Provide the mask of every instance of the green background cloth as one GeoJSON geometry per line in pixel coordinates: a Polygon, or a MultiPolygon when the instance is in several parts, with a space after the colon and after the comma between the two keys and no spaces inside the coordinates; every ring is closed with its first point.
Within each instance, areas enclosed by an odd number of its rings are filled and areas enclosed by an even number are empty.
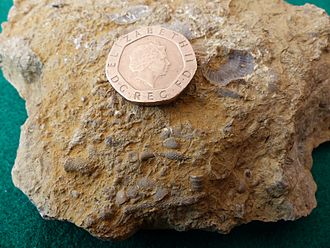
{"type": "MultiPolygon", "coordinates": [[[[11,171],[16,155],[17,148],[19,143],[20,127],[27,118],[24,102],[13,87],[0,75],[0,247],[40,247],[44,248],[53,247],[140,247],[227,247],[235,248],[240,247],[254,248],[263,247],[330,247],[330,188],[328,184],[330,177],[330,142],[325,143],[314,150],[313,155],[314,162],[312,172],[318,186],[316,194],[318,205],[308,217],[295,221],[271,223],[253,222],[236,228],[228,235],[199,231],[178,232],[170,230],[140,231],[127,240],[119,242],[102,241],[93,237],[83,230],[70,223],[57,221],[48,221],[41,218],[37,210],[23,193],[14,187],[11,178],[11,171]]],[[[9,9],[12,5],[12,0],[0,0],[0,22],[5,21],[9,9]]],[[[323,8],[330,14],[330,0],[317,0],[309,2],[323,8]]],[[[301,5],[307,1],[301,0],[290,0],[290,3],[301,5]]]]}

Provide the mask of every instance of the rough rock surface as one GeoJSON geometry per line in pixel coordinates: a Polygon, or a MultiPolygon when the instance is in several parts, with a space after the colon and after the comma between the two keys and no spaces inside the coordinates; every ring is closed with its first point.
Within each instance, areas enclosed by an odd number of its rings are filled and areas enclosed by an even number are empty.
{"type": "Polygon", "coordinates": [[[227,233],[235,226],[255,220],[265,221],[292,220],[308,215],[316,205],[315,195],[316,185],[311,175],[312,149],[330,138],[330,59],[329,48],[330,20],[325,12],[311,5],[295,7],[278,0],[167,1],[25,0],[16,0],[0,38],[0,59],[6,78],[14,85],[25,100],[29,117],[23,126],[17,158],[12,173],[14,183],[32,200],[44,218],[66,220],[86,229],[95,236],[106,239],[124,239],[140,228],[173,228],[177,230],[201,229],[227,233]],[[106,80],[104,69],[106,58],[114,40],[119,36],[143,25],[160,24],[184,34],[191,42],[196,52],[199,68],[188,89],[173,104],[157,107],[137,106],[122,99],[106,80]]]}

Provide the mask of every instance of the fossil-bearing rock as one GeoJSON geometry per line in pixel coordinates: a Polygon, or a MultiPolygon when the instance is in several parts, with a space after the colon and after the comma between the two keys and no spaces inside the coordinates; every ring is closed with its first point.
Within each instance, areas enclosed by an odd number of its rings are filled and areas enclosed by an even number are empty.
{"type": "Polygon", "coordinates": [[[124,239],[140,228],[173,228],[177,230],[201,229],[227,233],[235,226],[255,220],[265,221],[292,220],[308,215],[316,205],[315,195],[316,185],[311,175],[312,149],[330,138],[330,66],[329,43],[330,25],[329,16],[322,10],[310,5],[295,7],[280,1],[266,0],[181,1],[45,0],[36,1],[16,0],[0,38],[0,57],[4,74],[25,100],[29,117],[22,128],[19,148],[12,174],[15,185],[23,191],[37,207],[43,217],[70,221],[103,239],[124,239]],[[107,81],[104,70],[107,54],[116,38],[134,29],[146,25],[161,25],[184,34],[193,45],[198,61],[198,70],[190,85],[174,103],[157,107],[138,106],[126,101],[115,92],[107,81]]]}

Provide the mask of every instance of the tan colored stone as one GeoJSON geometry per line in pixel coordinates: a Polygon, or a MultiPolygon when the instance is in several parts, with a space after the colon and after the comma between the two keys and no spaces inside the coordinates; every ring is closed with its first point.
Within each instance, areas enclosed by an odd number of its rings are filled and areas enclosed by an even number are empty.
{"type": "Polygon", "coordinates": [[[296,7],[280,1],[267,0],[187,1],[107,1],[84,0],[38,1],[16,0],[0,36],[0,57],[5,76],[14,85],[25,100],[29,117],[22,127],[19,149],[12,173],[14,184],[24,192],[36,206],[43,217],[70,221],[103,239],[125,239],[141,227],[186,229],[204,229],[227,233],[235,226],[255,220],[266,221],[293,220],[309,214],[316,205],[315,195],[316,185],[311,175],[312,149],[330,138],[330,61],[329,48],[330,20],[325,12],[311,5],[296,7]],[[159,24],[183,33],[191,42],[196,53],[199,67],[190,85],[174,103],[159,107],[136,106],[122,99],[106,80],[104,69],[107,55],[115,38],[141,26],[159,24]],[[173,140],[179,145],[170,149],[163,144],[173,140]]]}

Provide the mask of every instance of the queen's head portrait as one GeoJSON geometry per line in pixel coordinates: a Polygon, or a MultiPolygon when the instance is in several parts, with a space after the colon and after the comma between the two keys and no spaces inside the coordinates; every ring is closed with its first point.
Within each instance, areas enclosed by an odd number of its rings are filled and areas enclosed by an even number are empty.
{"type": "Polygon", "coordinates": [[[142,44],[136,47],[132,52],[129,57],[129,68],[144,85],[141,85],[142,88],[148,87],[154,89],[157,79],[161,76],[165,75],[168,70],[170,63],[167,57],[166,48],[165,46],[159,45],[152,42],[146,44],[142,44]]]}

